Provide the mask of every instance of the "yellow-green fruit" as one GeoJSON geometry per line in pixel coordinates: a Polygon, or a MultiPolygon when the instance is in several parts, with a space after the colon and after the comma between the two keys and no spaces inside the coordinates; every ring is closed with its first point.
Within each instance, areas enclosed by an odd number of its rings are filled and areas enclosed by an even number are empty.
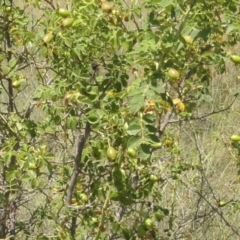
{"type": "Polygon", "coordinates": [[[182,102],[181,102],[176,105],[176,109],[180,112],[183,112],[185,109],[185,104],[182,102]]]}
{"type": "Polygon", "coordinates": [[[145,225],[146,229],[152,229],[153,227],[153,220],[149,218],[147,218],[144,222],[144,227],[145,225]]]}
{"type": "Polygon", "coordinates": [[[29,163],[28,169],[31,170],[35,170],[37,167],[35,163],[29,163]]]}
{"type": "Polygon", "coordinates": [[[86,194],[82,193],[80,194],[80,198],[83,202],[87,202],[88,200],[88,198],[86,194]]]}
{"type": "Polygon", "coordinates": [[[137,154],[135,150],[132,148],[128,148],[126,152],[128,156],[132,158],[136,158],[137,154]]]}
{"type": "Polygon", "coordinates": [[[226,206],[227,203],[225,201],[221,200],[219,203],[219,207],[223,207],[226,206]]]}
{"type": "Polygon", "coordinates": [[[65,18],[70,16],[71,14],[71,12],[65,9],[61,8],[58,10],[58,13],[60,16],[65,18]]]}
{"type": "Polygon", "coordinates": [[[44,36],[43,41],[43,42],[47,44],[48,43],[52,41],[53,37],[53,35],[51,31],[50,33],[48,33],[44,36]]]}
{"type": "Polygon", "coordinates": [[[7,6],[5,10],[8,14],[9,13],[13,10],[12,9],[9,5],[8,8],[7,6]]]}
{"type": "Polygon", "coordinates": [[[109,146],[107,150],[107,156],[108,160],[112,160],[111,161],[115,160],[117,155],[116,151],[113,147],[109,146]]]}
{"type": "Polygon", "coordinates": [[[125,122],[123,128],[126,132],[128,129],[128,124],[129,123],[125,122]]]}
{"type": "Polygon", "coordinates": [[[233,135],[229,138],[233,141],[240,141],[240,136],[238,135],[233,135]]]}
{"type": "Polygon", "coordinates": [[[192,45],[193,43],[193,39],[190,35],[187,35],[183,36],[184,39],[187,44],[192,45]]]}
{"type": "Polygon", "coordinates": [[[158,177],[155,175],[151,174],[149,178],[151,182],[155,182],[158,181],[158,177]]]}
{"type": "Polygon", "coordinates": [[[17,89],[21,87],[21,81],[17,80],[12,83],[12,87],[16,88],[17,89]]]}
{"type": "Polygon", "coordinates": [[[157,149],[161,148],[162,144],[160,141],[159,143],[155,143],[151,145],[152,149],[157,149]]]}
{"type": "Polygon", "coordinates": [[[113,8],[110,4],[111,3],[106,2],[108,1],[103,1],[101,4],[101,8],[104,12],[111,13],[113,8]]]}
{"type": "Polygon", "coordinates": [[[62,26],[66,28],[69,27],[71,27],[73,25],[74,19],[72,18],[67,18],[62,21],[62,26]]]}
{"type": "Polygon", "coordinates": [[[236,55],[231,55],[231,58],[230,56],[231,61],[235,63],[236,64],[240,64],[240,56],[236,55]]]}
{"type": "Polygon", "coordinates": [[[168,75],[171,79],[175,80],[179,78],[180,76],[179,72],[175,69],[171,68],[168,70],[168,75]]]}
{"type": "Polygon", "coordinates": [[[155,212],[155,214],[154,215],[157,221],[162,221],[164,217],[164,214],[161,212],[155,212]]]}

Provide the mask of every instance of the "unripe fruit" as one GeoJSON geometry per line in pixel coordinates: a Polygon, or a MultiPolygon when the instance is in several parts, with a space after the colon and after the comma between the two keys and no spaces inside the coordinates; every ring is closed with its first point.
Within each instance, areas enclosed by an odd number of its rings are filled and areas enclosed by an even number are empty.
{"type": "Polygon", "coordinates": [[[128,156],[132,158],[136,158],[137,154],[135,150],[131,148],[128,148],[126,152],[128,156]]]}
{"type": "Polygon", "coordinates": [[[60,16],[65,18],[70,16],[71,14],[71,12],[65,9],[61,8],[58,10],[58,13],[60,16]]]}
{"type": "Polygon", "coordinates": [[[153,227],[153,220],[149,218],[147,218],[144,222],[144,227],[145,225],[146,229],[152,229],[153,227]]]}
{"type": "Polygon", "coordinates": [[[168,73],[167,73],[170,78],[174,80],[177,80],[180,76],[179,72],[176,70],[172,68],[171,67],[168,71],[168,73]]]}
{"type": "Polygon", "coordinates": [[[233,141],[240,141],[240,136],[238,135],[233,135],[229,138],[233,141]]]}
{"type": "Polygon", "coordinates": [[[117,155],[116,151],[113,147],[109,146],[107,150],[107,156],[108,160],[111,160],[112,161],[116,159],[116,155],[117,155]]]}
{"type": "Polygon", "coordinates": [[[62,21],[62,26],[66,28],[71,27],[73,25],[74,19],[72,18],[67,18],[62,21]]]}
{"type": "Polygon", "coordinates": [[[231,61],[235,63],[236,64],[240,64],[240,56],[236,55],[231,55],[231,58],[230,56],[231,61]]]}
{"type": "Polygon", "coordinates": [[[155,212],[155,214],[154,215],[157,221],[162,221],[164,217],[164,214],[161,212],[155,212]]]}
{"type": "Polygon", "coordinates": [[[31,170],[35,170],[37,167],[35,163],[29,163],[28,169],[31,170]]]}
{"type": "Polygon", "coordinates": [[[12,83],[12,87],[17,89],[21,87],[21,81],[17,80],[12,83]]]}
{"type": "Polygon", "coordinates": [[[53,37],[53,35],[51,31],[50,33],[48,33],[44,36],[43,41],[43,42],[47,44],[48,43],[52,41],[53,37]]]}
{"type": "Polygon", "coordinates": [[[128,129],[128,124],[129,123],[125,122],[123,128],[126,132],[128,129]]]}
{"type": "Polygon", "coordinates": [[[158,177],[155,175],[151,174],[149,178],[151,182],[155,182],[158,181],[158,177]]]}
{"type": "Polygon", "coordinates": [[[12,9],[9,5],[8,8],[7,6],[5,10],[8,14],[9,13],[13,10],[12,9]]]}
{"type": "Polygon", "coordinates": [[[157,149],[161,148],[162,144],[163,143],[158,142],[160,143],[155,143],[151,145],[152,149],[157,149]]]}
{"type": "Polygon", "coordinates": [[[80,198],[83,202],[87,202],[88,200],[88,198],[86,194],[82,193],[80,194],[80,198]]]}
{"type": "Polygon", "coordinates": [[[184,39],[187,44],[192,45],[193,43],[193,39],[190,35],[187,35],[183,36],[184,39]]]}

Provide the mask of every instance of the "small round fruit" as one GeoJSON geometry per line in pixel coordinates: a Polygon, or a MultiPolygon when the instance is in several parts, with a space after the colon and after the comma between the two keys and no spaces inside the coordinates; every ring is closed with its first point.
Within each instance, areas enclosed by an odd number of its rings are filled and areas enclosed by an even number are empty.
{"type": "Polygon", "coordinates": [[[219,207],[223,207],[226,206],[227,203],[225,201],[221,200],[219,203],[219,207]]]}
{"type": "Polygon", "coordinates": [[[43,41],[43,42],[47,44],[48,43],[52,41],[53,37],[53,35],[51,31],[50,33],[48,33],[44,36],[43,41]]]}
{"type": "Polygon", "coordinates": [[[80,194],[80,198],[83,202],[87,202],[88,200],[88,198],[86,194],[82,193],[80,194]]]}
{"type": "Polygon", "coordinates": [[[187,35],[183,36],[184,39],[187,44],[192,45],[193,43],[193,39],[190,35],[187,35]]]}
{"type": "Polygon", "coordinates": [[[21,87],[21,81],[17,80],[12,83],[12,87],[17,89],[21,87]]]}
{"type": "Polygon", "coordinates": [[[154,215],[157,221],[162,221],[164,217],[164,214],[161,212],[155,212],[155,214],[154,215]]]}
{"type": "Polygon", "coordinates": [[[63,8],[60,8],[58,11],[58,13],[60,16],[65,18],[70,16],[71,14],[71,12],[70,11],[63,8]]]}
{"type": "Polygon", "coordinates": [[[155,143],[151,145],[152,149],[157,149],[161,148],[162,144],[160,141],[159,143],[155,143]]]}
{"type": "Polygon", "coordinates": [[[29,163],[28,168],[30,170],[35,170],[37,167],[35,163],[29,163]]]}
{"type": "Polygon", "coordinates": [[[107,1],[103,1],[101,4],[101,8],[104,12],[111,13],[113,8],[107,1]]]}
{"type": "Polygon", "coordinates": [[[127,131],[129,126],[128,125],[127,121],[126,123],[125,121],[123,128],[126,132],[127,131]]]}
{"type": "Polygon", "coordinates": [[[144,225],[146,229],[152,229],[153,227],[153,220],[149,218],[148,218],[144,221],[144,225]]]}
{"type": "Polygon", "coordinates": [[[158,177],[155,175],[151,174],[149,178],[151,182],[157,182],[158,181],[158,177]]]}
{"type": "Polygon", "coordinates": [[[176,105],[176,109],[180,112],[183,112],[185,109],[185,104],[182,102],[181,102],[176,105]]]}
{"type": "Polygon", "coordinates": [[[233,135],[229,138],[233,141],[238,141],[236,142],[240,141],[240,136],[238,135],[233,135]]]}
{"type": "Polygon", "coordinates": [[[135,150],[132,148],[128,148],[126,152],[128,156],[132,158],[136,158],[137,154],[135,150]]]}
{"type": "Polygon", "coordinates": [[[107,150],[107,156],[108,160],[112,160],[111,161],[115,160],[117,155],[116,151],[113,147],[109,146],[107,150]]]}
{"type": "Polygon", "coordinates": [[[71,27],[73,25],[74,19],[72,18],[67,18],[62,21],[62,26],[66,28],[71,27]]]}
{"type": "Polygon", "coordinates": [[[177,80],[180,76],[179,72],[175,69],[171,68],[167,71],[169,72],[167,73],[170,78],[174,80],[177,80]]]}
{"type": "Polygon", "coordinates": [[[13,9],[9,6],[5,8],[5,11],[8,13],[10,13],[12,10],[13,9]]]}
{"type": "Polygon", "coordinates": [[[170,137],[168,137],[165,141],[165,143],[164,141],[165,146],[169,148],[173,146],[174,142],[174,139],[170,137]]]}
{"type": "Polygon", "coordinates": [[[236,55],[231,55],[231,58],[230,56],[231,61],[235,63],[236,64],[240,64],[240,56],[236,55]]]}

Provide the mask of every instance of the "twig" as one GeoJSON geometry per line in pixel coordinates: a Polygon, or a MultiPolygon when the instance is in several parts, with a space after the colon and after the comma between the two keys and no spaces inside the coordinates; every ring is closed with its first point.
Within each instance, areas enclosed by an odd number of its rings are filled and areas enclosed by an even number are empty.
{"type": "Polygon", "coordinates": [[[70,180],[67,185],[67,190],[66,188],[67,194],[66,201],[67,205],[71,205],[71,201],[74,189],[76,183],[77,177],[79,173],[79,166],[82,155],[82,152],[86,142],[90,134],[91,128],[90,130],[90,125],[87,121],[85,128],[85,132],[78,144],[76,158],[75,156],[74,163],[74,167],[72,175],[70,180]]]}
{"type": "Polygon", "coordinates": [[[221,112],[223,112],[229,109],[230,109],[230,108],[234,103],[236,100],[238,96],[238,93],[234,95],[234,99],[233,99],[232,103],[225,108],[218,110],[215,111],[215,110],[210,113],[207,114],[199,117],[192,117],[185,119],[178,119],[169,121],[168,123],[174,123],[182,121],[193,120],[201,120],[215,114],[217,114],[221,112]]]}

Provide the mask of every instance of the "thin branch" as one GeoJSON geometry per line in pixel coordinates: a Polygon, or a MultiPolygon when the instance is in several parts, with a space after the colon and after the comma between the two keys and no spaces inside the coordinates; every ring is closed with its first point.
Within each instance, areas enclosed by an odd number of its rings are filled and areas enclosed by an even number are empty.
{"type": "Polygon", "coordinates": [[[172,109],[168,111],[162,124],[161,125],[159,130],[158,131],[159,135],[161,136],[163,133],[165,129],[170,122],[171,116],[172,118],[173,110],[174,109],[172,109]]]}
{"type": "Polygon", "coordinates": [[[66,191],[67,191],[66,203],[70,206],[73,193],[76,183],[77,177],[79,173],[79,165],[81,160],[82,154],[83,149],[88,138],[90,134],[91,128],[90,129],[90,125],[87,121],[85,128],[85,132],[81,139],[78,143],[77,152],[74,162],[74,167],[72,175],[70,181],[68,182],[66,191]]]}
{"type": "Polygon", "coordinates": [[[238,96],[238,93],[234,95],[234,99],[233,99],[232,103],[231,103],[225,108],[219,110],[215,110],[210,113],[207,114],[202,116],[196,117],[191,117],[186,119],[182,119],[172,120],[167,123],[174,123],[182,121],[195,120],[203,120],[203,119],[215,114],[217,114],[221,112],[223,112],[231,108],[231,107],[234,103],[236,100],[238,96]]]}

